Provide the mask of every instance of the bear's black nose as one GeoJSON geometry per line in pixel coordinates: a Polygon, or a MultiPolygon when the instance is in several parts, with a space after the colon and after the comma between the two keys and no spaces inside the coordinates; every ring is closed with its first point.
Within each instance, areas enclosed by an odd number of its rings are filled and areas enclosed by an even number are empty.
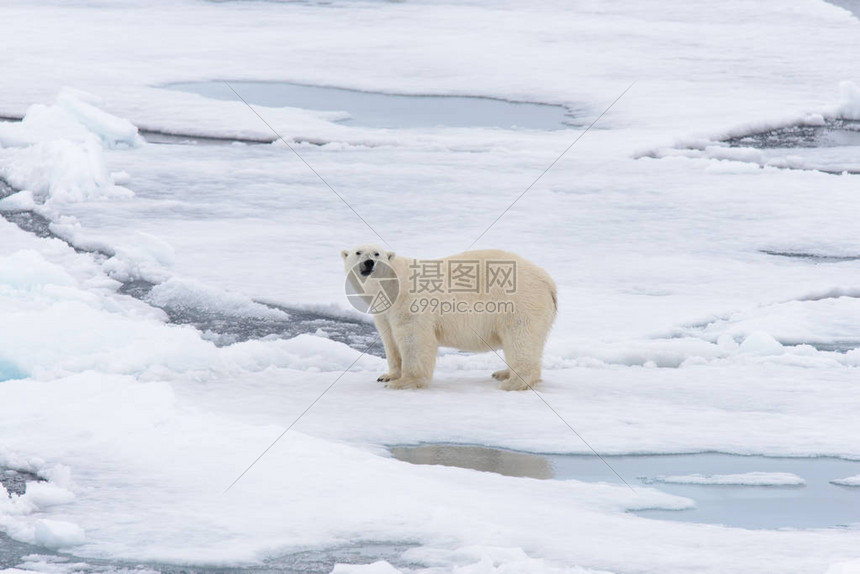
{"type": "Polygon", "coordinates": [[[367,269],[372,269],[374,265],[374,261],[372,260],[366,260],[363,262],[363,266],[367,269]]]}

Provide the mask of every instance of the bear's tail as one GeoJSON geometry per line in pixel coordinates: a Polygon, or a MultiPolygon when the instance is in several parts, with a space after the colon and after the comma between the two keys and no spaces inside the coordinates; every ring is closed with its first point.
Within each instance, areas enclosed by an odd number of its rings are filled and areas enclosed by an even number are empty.
{"type": "Polygon", "coordinates": [[[543,279],[546,286],[548,287],[553,304],[553,317],[557,316],[558,306],[557,287],[555,283],[547,274],[543,279]]]}

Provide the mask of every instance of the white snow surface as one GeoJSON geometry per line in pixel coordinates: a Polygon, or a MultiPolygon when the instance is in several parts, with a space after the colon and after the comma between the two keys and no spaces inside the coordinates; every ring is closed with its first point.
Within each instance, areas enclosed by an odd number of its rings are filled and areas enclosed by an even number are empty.
{"type": "Polygon", "coordinates": [[[778,472],[749,472],[747,473],[707,475],[698,474],[682,475],[671,475],[654,477],[653,482],[675,484],[716,485],[755,486],[800,486],[806,484],[804,479],[792,473],[778,472]]]}
{"type": "Polygon", "coordinates": [[[837,112],[840,116],[846,119],[860,120],[860,88],[854,83],[850,81],[845,81],[840,84],[840,100],[837,112]]]}
{"type": "Polygon", "coordinates": [[[0,123],[0,176],[19,189],[37,195],[40,203],[85,201],[94,199],[127,198],[134,196],[130,190],[118,185],[106,166],[103,150],[107,148],[138,146],[142,141],[135,126],[129,121],[109,114],[95,106],[101,102],[92,95],[63,87],[53,105],[32,105],[20,123],[0,123]]]}
{"type": "MultiPolygon", "coordinates": [[[[696,503],[649,486],[515,478],[455,468],[411,465],[389,458],[384,445],[429,442],[468,443],[542,452],[591,453],[533,393],[502,393],[488,374],[501,365],[495,354],[443,353],[430,389],[395,393],[374,382],[385,361],[315,335],[216,346],[191,327],[166,324],[165,312],[117,292],[123,280],[159,282],[148,301],[165,306],[199,305],[233,316],[284,318],[256,301],[351,312],[344,295],[339,249],[378,239],[345,201],[400,254],[427,258],[463,251],[576,139],[579,130],[373,129],[335,123],[336,114],[287,108],[254,107],[274,127],[292,146],[343,198],[334,195],[285,145],[177,146],[144,143],[138,129],[220,136],[273,136],[245,105],[158,88],[166,82],[221,79],[276,80],[394,93],[469,95],[572,105],[588,123],[634,81],[632,89],[475,245],[513,250],[546,268],[559,284],[559,316],[545,353],[542,395],[598,451],[605,454],[704,452],[860,458],[860,304],[857,176],[808,171],[808,162],[711,144],[727,134],[827,116],[856,117],[860,59],[860,20],[821,0],[665,4],[656,0],[549,2],[193,2],[172,2],[56,3],[6,2],[0,71],[15,87],[0,92],[0,115],[25,119],[0,123],[0,176],[21,191],[0,202],[0,212],[33,210],[50,220],[54,235],[101,254],[79,253],[57,238],[38,238],[0,218],[0,466],[36,472],[48,482],[31,482],[24,496],[0,494],[0,530],[14,538],[83,557],[213,565],[254,565],[268,557],[362,542],[414,542],[403,558],[421,572],[501,573],[506,572],[849,572],[860,558],[857,528],[761,531],[642,518],[627,511],[646,508],[685,509],[696,503]],[[228,485],[334,382],[330,390],[231,490],[228,485]],[[772,255],[765,252],[843,257],[838,261],[772,255]]],[[[337,565],[335,572],[387,573],[399,570],[385,561],[363,566],[337,565]]],[[[13,566],[28,571],[57,571],[54,562],[35,558],[13,566]]],[[[821,156],[821,165],[843,165],[843,157],[821,156]]]]}
{"type": "Polygon", "coordinates": [[[37,544],[50,548],[61,548],[80,545],[84,543],[86,538],[84,531],[75,523],[44,519],[41,519],[35,522],[34,533],[34,538],[37,544]]]}
{"type": "Polygon", "coordinates": [[[286,312],[257,303],[244,296],[237,294],[227,293],[222,290],[194,281],[171,278],[156,285],[147,296],[146,300],[156,306],[163,309],[181,309],[195,306],[217,311],[229,316],[263,318],[286,320],[290,317],[286,312]]]}

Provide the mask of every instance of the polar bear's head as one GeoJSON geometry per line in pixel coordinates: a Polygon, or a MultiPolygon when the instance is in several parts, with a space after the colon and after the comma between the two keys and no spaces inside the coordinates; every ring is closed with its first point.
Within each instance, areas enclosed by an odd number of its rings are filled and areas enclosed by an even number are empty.
{"type": "Polygon", "coordinates": [[[395,252],[389,252],[375,245],[366,244],[358,246],[352,249],[346,249],[340,252],[344,263],[345,271],[348,273],[354,269],[361,275],[365,277],[370,276],[378,266],[379,261],[386,263],[390,262],[395,255],[395,252]]]}

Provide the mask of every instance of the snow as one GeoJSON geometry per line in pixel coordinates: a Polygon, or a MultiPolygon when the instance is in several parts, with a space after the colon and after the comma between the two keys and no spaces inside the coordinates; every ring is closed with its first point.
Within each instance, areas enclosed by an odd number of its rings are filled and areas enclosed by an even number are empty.
{"type": "Polygon", "coordinates": [[[837,114],[845,119],[860,120],[860,87],[850,81],[844,81],[840,83],[840,100],[837,110],[837,114]]]}
{"type": "Polygon", "coordinates": [[[41,204],[51,200],[66,201],[80,201],[134,196],[131,191],[116,184],[106,167],[103,149],[110,148],[136,146],[143,144],[136,127],[128,120],[111,115],[95,106],[100,102],[96,97],[77,90],[62,88],[53,105],[33,105],[20,123],[0,123],[0,158],[4,164],[0,173],[9,183],[36,196],[41,204]]]}
{"type": "Polygon", "coordinates": [[[26,493],[20,497],[21,500],[34,505],[37,508],[44,508],[57,505],[68,504],[75,500],[75,496],[72,492],[53,483],[46,483],[31,481],[27,484],[26,493]]]}
{"type": "MultiPolygon", "coordinates": [[[[99,273],[87,256],[26,236],[3,221],[4,245],[35,244],[47,252],[19,251],[5,260],[20,261],[6,300],[25,293],[31,318],[13,326],[17,336],[0,347],[20,360],[37,351],[40,340],[51,353],[25,363],[40,375],[37,379],[5,382],[0,388],[0,432],[16,451],[37,453],[46,460],[72,462],[72,478],[50,475],[76,497],[50,511],[87,531],[87,555],[219,563],[249,560],[293,545],[332,544],[338,540],[388,538],[434,540],[444,532],[468,543],[486,543],[481,524],[494,524],[494,543],[523,548],[534,571],[553,571],[566,561],[571,536],[579,540],[574,550],[586,563],[618,568],[654,542],[655,523],[623,512],[635,508],[684,508],[692,502],[639,487],[634,494],[623,486],[505,478],[455,469],[411,467],[379,456],[371,445],[389,442],[470,439],[512,447],[583,452],[586,448],[552,419],[534,396],[502,393],[482,383],[493,357],[475,357],[470,371],[456,354],[441,358],[442,375],[427,393],[393,393],[367,384],[384,366],[379,358],[364,356],[322,402],[227,495],[220,494],[254,457],[359,354],[347,347],[308,335],[286,341],[257,341],[216,349],[185,328],[163,325],[116,304],[116,295],[87,296],[85,273],[99,273]],[[629,554],[608,562],[597,549],[606,535],[602,524],[632,545],[629,554]],[[72,299],[88,312],[85,319],[47,313],[43,309],[72,299]],[[98,325],[96,331],[112,333],[113,351],[103,339],[82,345],[79,324],[98,325]],[[462,404],[483,404],[486,408],[438,425],[439,413],[462,412],[462,404]],[[542,430],[536,433],[514,434],[499,431],[499,419],[542,430]],[[36,317],[50,325],[64,345],[44,341],[44,329],[27,328],[36,317]],[[526,508],[540,508],[538,515],[508,514],[506,501],[515,499],[526,508]],[[332,521],[319,520],[319,498],[339,509],[332,521]],[[117,491],[98,486],[119,467],[117,491]],[[177,506],[193,517],[193,525],[176,516],[177,506]],[[14,432],[38,423],[40,433],[14,432]],[[179,541],[171,524],[185,524],[179,541]],[[201,477],[224,477],[210,482],[201,490],[201,477]],[[118,521],[120,515],[135,517],[133,522],[118,521]],[[48,258],[64,262],[68,273],[48,258]]],[[[722,401],[714,403],[711,377],[696,385],[679,369],[655,369],[629,373],[583,366],[549,372],[545,386],[546,398],[605,452],[659,452],[714,447],[775,453],[851,453],[856,420],[842,409],[856,399],[840,382],[838,371],[827,377],[772,365],[781,374],[762,382],[757,367],[730,369],[735,383],[722,382],[722,401]],[[611,425],[622,388],[625,394],[627,425],[611,425]],[[784,378],[790,375],[794,392],[787,396],[784,378]],[[569,376],[582,380],[575,388],[564,382],[569,376]],[[682,443],[674,429],[690,429],[682,443]],[[757,388],[756,398],[743,391],[753,385],[757,388]],[[773,437],[783,437],[782,447],[774,446],[773,437]],[[678,392],[687,406],[678,409],[678,392]]],[[[800,532],[767,542],[785,548],[803,545],[813,562],[836,551],[841,543],[838,532],[823,539],[800,532]]],[[[6,515],[4,530],[22,540],[35,541],[34,511],[6,515]]],[[[708,526],[660,526],[664,543],[678,550],[674,537],[716,536],[708,526]]],[[[719,529],[724,544],[746,545],[749,532],[719,529]]],[[[728,564],[716,554],[685,555],[699,566],[728,564]]],[[[520,557],[492,566],[516,570],[520,557]]],[[[478,556],[463,565],[475,568],[487,561],[478,556]]],[[[33,469],[49,476],[44,461],[33,469]]]]}
{"type": "Polygon", "coordinates": [[[0,211],[24,211],[36,209],[33,193],[28,190],[23,190],[0,200],[0,211]]]}
{"type": "Polygon", "coordinates": [[[792,473],[778,472],[750,472],[737,474],[701,475],[702,474],[660,476],[653,478],[655,482],[675,484],[720,485],[749,486],[801,486],[805,484],[804,479],[792,473]]]}
{"type": "MultiPolygon", "coordinates": [[[[49,574],[72,574],[92,566],[84,562],[71,561],[67,558],[63,556],[59,556],[42,554],[32,554],[24,557],[22,562],[15,568],[8,568],[0,571],[4,574],[31,574],[34,572],[49,574]]],[[[155,570],[144,568],[138,568],[130,569],[119,568],[109,570],[121,574],[129,574],[133,571],[142,574],[156,574],[155,570]]]]}
{"type": "MultiPolygon", "coordinates": [[[[385,445],[442,442],[480,444],[530,451],[586,454],[591,452],[533,393],[502,394],[488,375],[501,366],[496,355],[443,352],[430,389],[395,393],[376,385],[384,360],[313,334],[216,346],[192,327],[168,324],[164,311],[200,307],[234,318],[287,319],[290,314],[259,302],[355,316],[344,296],[340,250],[373,234],[285,145],[159,145],[143,143],[138,128],[199,135],[269,138],[273,135],[244,104],[158,88],[170,82],[219,79],[278,80],[400,94],[470,95],[568,105],[590,122],[635,79],[636,85],[477,244],[515,251],[549,269],[559,286],[560,314],[544,356],[543,398],[601,454],[715,452],[860,459],[858,260],[825,261],[771,255],[776,252],[856,257],[856,176],[821,173],[810,168],[851,169],[844,150],[764,150],[717,145],[727,134],[854,115],[860,62],[844,56],[860,50],[856,18],[822,1],[796,0],[771,5],[742,0],[671,7],[655,1],[521,4],[493,0],[464,3],[125,2],[121,5],[7,3],[1,45],[13,54],[0,69],[16,86],[0,95],[0,114],[26,119],[0,123],[0,173],[18,192],[0,201],[0,212],[31,210],[49,219],[56,238],[39,238],[0,218],[0,466],[38,473],[25,495],[0,496],[0,530],[18,540],[69,550],[75,557],[220,566],[258,565],[268,557],[353,543],[399,541],[417,545],[401,557],[422,572],[837,572],[858,559],[856,527],[812,530],[758,531],[642,518],[627,511],[646,508],[685,509],[696,503],[648,486],[514,478],[447,467],[413,466],[388,458],[385,445]],[[227,493],[228,485],[316,399],[313,408],[227,493]],[[144,302],[120,293],[121,283],[139,279],[157,283],[144,302]]],[[[375,129],[337,123],[338,113],[254,107],[400,254],[430,258],[464,250],[580,133],[470,128],[375,129]]],[[[384,563],[336,566],[335,572],[395,572],[402,567],[384,563]]],[[[9,567],[42,572],[66,567],[36,559],[9,567]]]]}
{"type": "Polygon", "coordinates": [[[742,353],[765,356],[772,355],[779,355],[784,353],[784,347],[774,338],[766,332],[760,331],[754,331],[748,335],[740,345],[738,350],[742,353]]]}
{"type": "Polygon", "coordinates": [[[332,574],[398,574],[401,572],[385,561],[379,561],[371,564],[363,565],[355,565],[337,564],[332,571],[332,574]]]}
{"type": "Polygon", "coordinates": [[[828,568],[825,574],[856,574],[860,573],[860,560],[855,560],[848,562],[842,562],[835,564],[828,568]]]}
{"type": "Polygon", "coordinates": [[[77,525],[72,523],[53,520],[41,519],[35,522],[34,535],[35,542],[48,548],[62,548],[81,545],[85,542],[86,536],[83,530],[77,525]]]}
{"type": "Polygon", "coordinates": [[[195,306],[201,306],[206,309],[217,310],[227,315],[238,317],[246,316],[251,317],[285,320],[290,317],[286,312],[257,303],[242,295],[229,293],[208,286],[197,281],[172,278],[155,286],[147,296],[147,301],[160,308],[180,310],[195,306]]]}
{"type": "Polygon", "coordinates": [[[857,476],[853,476],[839,479],[835,479],[831,482],[838,485],[845,486],[860,486],[860,475],[855,475],[857,476]]]}
{"type": "Polygon", "coordinates": [[[0,174],[9,182],[20,189],[32,192],[41,204],[55,199],[63,201],[82,201],[94,199],[105,199],[113,197],[130,197],[134,194],[128,189],[115,185],[106,169],[101,145],[95,137],[88,137],[81,145],[65,139],[43,142],[18,149],[5,147],[0,155],[8,166],[0,174]]]}
{"type": "Polygon", "coordinates": [[[29,108],[20,123],[10,123],[3,125],[0,131],[0,140],[4,147],[14,146],[21,147],[46,141],[67,140],[81,143],[89,140],[91,135],[97,136],[106,147],[137,146],[143,143],[136,126],[126,119],[117,117],[99,109],[103,102],[92,94],[66,87],[61,89],[54,104],[50,105],[35,104],[29,108]]]}

